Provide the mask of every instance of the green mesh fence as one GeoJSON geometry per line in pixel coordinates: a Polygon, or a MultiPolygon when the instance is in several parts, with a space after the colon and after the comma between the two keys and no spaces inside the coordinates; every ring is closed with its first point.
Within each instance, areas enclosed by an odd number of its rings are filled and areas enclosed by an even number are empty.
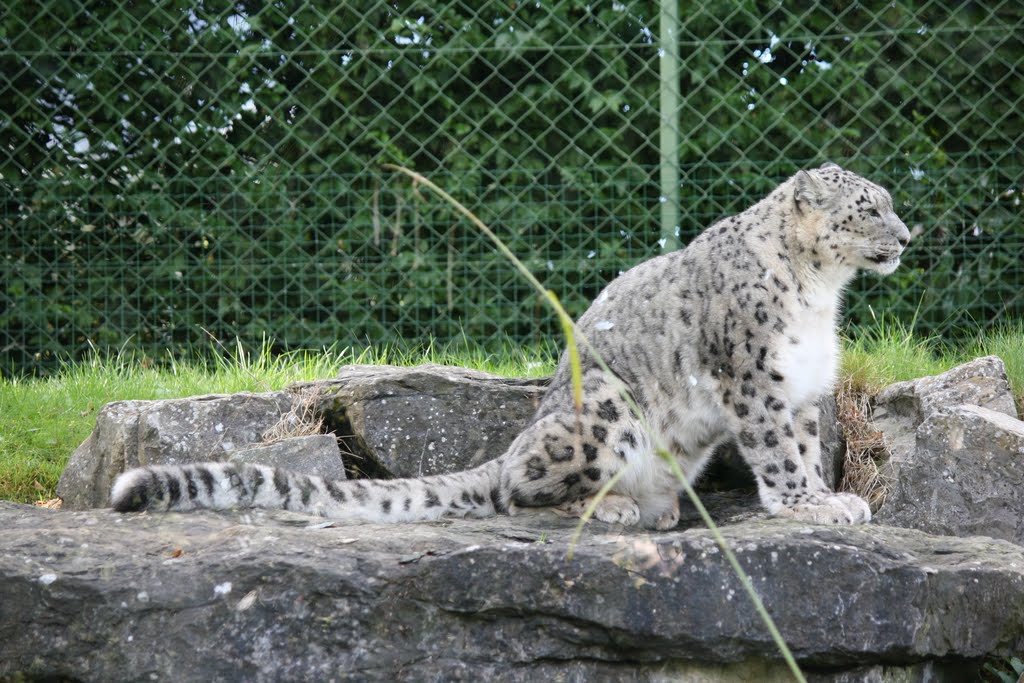
{"type": "Polygon", "coordinates": [[[1021,219],[1024,4],[1016,0],[965,4],[908,0],[872,3],[825,2],[800,11],[772,2],[679,3],[677,25],[661,25],[658,4],[606,2],[231,2],[93,3],[47,0],[0,8],[0,369],[44,372],[62,357],[78,358],[92,347],[126,347],[159,359],[216,340],[271,338],[278,349],[468,339],[481,345],[540,342],[559,333],[543,304],[473,228],[426,192],[381,169],[381,163],[401,163],[429,176],[477,212],[576,314],[618,272],[691,236],[719,217],[742,209],[796,169],[834,160],[891,188],[902,217],[918,233],[901,271],[885,280],[865,276],[852,288],[848,315],[854,323],[886,311],[922,332],[952,338],[1024,318],[1024,226],[1021,219]],[[663,63],[678,51],[677,79],[662,81],[663,63]],[[664,188],[662,169],[676,169],[678,184],[664,188]]]}

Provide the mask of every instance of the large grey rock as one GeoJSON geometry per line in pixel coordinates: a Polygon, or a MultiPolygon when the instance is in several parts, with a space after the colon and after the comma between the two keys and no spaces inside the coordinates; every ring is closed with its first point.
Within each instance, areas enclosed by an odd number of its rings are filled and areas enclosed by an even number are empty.
{"type": "MultiPolygon", "coordinates": [[[[413,525],[326,526],[322,520],[277,512],[116,515],[109,511],[55,512],[0,502],[0,680],[17,674],[84,681],[461,680],[785,680],[774,644],[709,533],[697,527],[654,535],[591,522],[567,559],[574,522],[547,513],[413,525]]],[[[935,537],[917,531],[876,526],[820,527],[776,520],[748,519],[722,529],[800,663],[814,680],[860,680],[855,673],[876,672],[869,680],[926,680],[934,673],[972,672],[978,657],[1017,654],[1024,648],[1024,548],[993,539],[935,537]],[[886,670],[903,672],[903,678],[881,677],[886,670]]]]}
{"type": "Polygon", "coordinates": [[[531,419],[545,391],[546,380],[508,379],[482,372],[449,366],[429,365],[410,368],[356,365],[344,368],[336,379],[318,381],[293,387],[300,391],[314,390],[318,393],[317,409],[327,423],[342,439],[350,471],[377,477],[415,477],[459,471],[481,464],[502,454],[531,419]]]}
{"type": "Polygon", "coordinates": [[[233,462],[243,464],[254,464],[287,469],[300,474],[319,477],[329,480],[345,479],[346,475],[338,446],[337,438],[331,434],[316,434],[288,438],[264,445],[253,446],[232,452],[227,459],[233,462]]]}
{"type": "Polygon", "coordinates": [[[128,468],[152,464],[180,464],[224,459],[228,453],[243,447],[261,442],[264,434],[291,410],[295,396],[288,392],[198,396],[184,399],[152,401],[121,401],[108,404],[100,411],[94,431],[72,455],[58,484],[57,491],[67,509],[82,509],[107,505],[109,491],[115,477],[128,468]]]}
{"type": "MultiPolygon", "coordinates": [[[[434,366],[403,368],[388,366],[348,366],[335,379],[295,385],[282,392],[195,397],[160,401],[121,401],[104,406],[98,417],[96,429],[71,457],[57,489],[67,508],[76,509],[105,506],[112,481],[125,469],[139,465],[183,463],[227,459],[231,453],[262,443],[264,436],[288,413],[303,412],[308,407],[325,421],[324,431],[337,435],[345,446],[344,462],[350,472],[377,477],[422,476],[468,469],[501,454],[533,416],[547,380],[514,380],[456,367],[434,366]]],[[[331,454],[322,466],[316,464],[317,454],[311,451],[288,467],[335,478],[343,476],[331,454]]],[[[276,459],[262,454],[260,462],[269,464],[276,459]]]]}
{"type": "Polygon", "coordinates": [[[886,475],[897,479],[902,462],[914,454],[917,427],[932,415],[945,409],[964,404],[980,406],[1017,418],[1013,396],[1002,360],[993,355],[971,361],[939,375],[895,383],[882,390],[875,398],[870,419],[874,426],[885,435],[886,444],[892,455],[886,475]]]}
{"type": "Polygon", "coordinates": [[[887,416],[905,418],[914,424],[919,424],[930,415],[949,407],[964,404],[977,405],[1018,418],[1012,392],[1003,361],[995,356],[987,356],[970,361],[941,374],[892,384],[881,391],[876,397],[874,415],[876,421],[887,416]]]}
{"type": "Polygon", "coordinates": [[[883,433],[892,458],[881,469],[890,489],[875,519],[880,523],[956,535],[984,534],[1024,544],[1024,465],[1024,424],[1019,420],[1003,362],[993,355],[971,361],[939,375],[893,384],[877,394],[871,417],[872,424],[883,433]]]}
{"type": "Polygon", "coordinates": [[[963,404],[933,413],[917,429],[914,455],[904,459],[877,521],[882,523],[919,529],[935,533],[958,535],[984,535],[1024,544],[1024,422],[987,408],[963,404]]]}

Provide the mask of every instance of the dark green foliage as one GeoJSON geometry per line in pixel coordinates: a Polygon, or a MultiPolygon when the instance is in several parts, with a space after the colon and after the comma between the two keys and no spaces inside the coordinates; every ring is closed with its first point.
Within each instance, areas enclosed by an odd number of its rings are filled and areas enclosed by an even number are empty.
{"type": "MultiPolygon", "coordinates": [[[[382,162],[403,163],[429,176],[470,206],[577,315],[610,277],[659,250],[657,6],[653,3],[185,2],[96,4],[49,0],[42,5],[11,3],[0,16],[0,368],[46,369],[60,353],[77,358],[92,344],[174,352],[218,339],[274,337],[282,348],[391,342],[396,339],[538,340],[558,334],[557,322],[491,247],[446,206],[378,168],[382,162]]],[[[922,333],[961,331],[1024,315],[1021,119],[1024,6],[1016,2],[975,3],[952,11],[940,3],[820,3],[808,11],[771,3],[731,0],[725,3],[684,3],[680,14],[682,237],[750,204],[795,169],[831,159],[891,186],[906,223],[922,227],[905,267],[889,280],[865,279],[851,292],[852,321],[869,319],[868,305],[914,320],[922,333]]]]}
{"type": "Polygon", "coordinates": [[[984,665],[985,681],[992,680],[1002,683],[1018,683],[1024,675],[1024,661],[1016,657],[1011,657],[1004,660],[991,659],[984,665]]]}

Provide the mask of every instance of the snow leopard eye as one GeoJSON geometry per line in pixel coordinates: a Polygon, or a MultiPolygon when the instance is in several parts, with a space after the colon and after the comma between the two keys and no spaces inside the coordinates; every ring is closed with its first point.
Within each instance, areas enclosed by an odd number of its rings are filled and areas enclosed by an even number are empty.
{"type": "Polygon", "coordinates": [[[871,208],[868,212],[870,216],[874,217],[875,218],[881,218],[881,214],[879,210],[876,208],[871,208]]]}

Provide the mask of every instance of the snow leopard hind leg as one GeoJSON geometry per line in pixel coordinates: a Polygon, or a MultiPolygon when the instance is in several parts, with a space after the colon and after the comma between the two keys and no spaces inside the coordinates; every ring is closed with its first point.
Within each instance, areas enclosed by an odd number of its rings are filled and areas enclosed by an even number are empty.
{"type": "Polygon", "coordinates": [[[603,380],[601,371],[593,369],[585,373],[583,403],[579,411],[575,410],[570,387],[553,384],[535,420],[513,443],[503,459],[500,488],[501,504],[514,514],[517,508],[552,507],[573,516],[583,516],[591,503],[595,503],[593,515],[599,521],[656,529],[672,529],[679,521],[678,489],[672,485],[650,485],[652,467],[659,470],[656,482],[672,481],[667,465],[656,456],[649,435],[616,384],[603,380]],[[596,494],[618,474],[620,479],[603,497],[596,494]]]}

